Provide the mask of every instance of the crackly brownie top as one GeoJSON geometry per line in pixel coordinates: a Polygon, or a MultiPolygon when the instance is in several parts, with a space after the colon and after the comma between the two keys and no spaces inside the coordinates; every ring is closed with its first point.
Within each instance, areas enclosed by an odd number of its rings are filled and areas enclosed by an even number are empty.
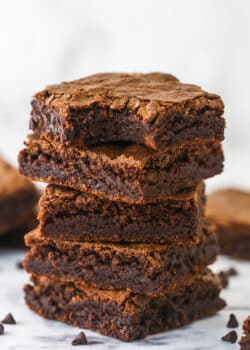
{"type": "Polygon", "coordinates": [[[30,181],[26,179],[21,175],[18,173],[19,172],[4,160],[0,158],[0,196],[3,197],[7,196],[25,188],[33,188],[33,186],[30,182],[30,181]]]}
{"type": "Polygon", "coordinates": [[[236,189],[226,189],[215,192],[208,197],[207,202],[207,216],[211,217],[216,222],[223,225],[228,225],[236,223],[238,224],[250,225],[250,193],[246,192],[236,189]]]}
{"type": "Polygon", "coordinates": [[[61,84],[49,86],[42,91],[36,94],[34,98],[39,100],[42,105],[56,109],[62,116],[67,117],[70,110],[76,110],[85,109],[96,103],[102,106],[107,106],[113,109],[122,109],[126,107],[132,110],[137,110],[138,114],[145,120],[149,120],[162,111],[167,109],[170,105],[181,105],[180,108],[186,110],[186,104],[190,103],[194,109],[199,108],[203,105],[208,105],[212,108],[216,108],[220,109],[222,115],[224,105],[219,96],[205,92],[198,85],[186,84],[182,83],[173,75],[162,73],[135,74],[115,73],[104,73],[89,76],[81,79],[69,82],[62,82],[61,84]]]}

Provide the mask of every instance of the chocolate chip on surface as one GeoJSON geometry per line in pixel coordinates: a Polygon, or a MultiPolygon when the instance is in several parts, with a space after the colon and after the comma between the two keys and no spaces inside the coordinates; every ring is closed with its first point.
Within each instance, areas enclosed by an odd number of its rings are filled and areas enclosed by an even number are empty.
{"type": "Polygon", "coordinates": [[[239,324],[238,320],[237,320],[235,315],[234,314],[230,314],[229,319],[227,325],[228,328],[236,328],[240,325],[239,324]]]}
{"type": "Polygon", "coordinates": [[[16,322],[12,314],[10,313],[8,313],[1,322],[5,324],[16,324],[16,322]]]}
{"type": "Polygon", "coordinates": [[[233,267],[230,268],[226,270],[223,270],[218,273],[218,275],[221,281],[222,288],[226,288],[228,286],[230,277],[233,277],[238,275],[238,271],[233,267]]]}
{"type": "Polygon", "coordinates": [[[234,331],[230,331],[230,332],[226,334],[226,335],[221,338],[222,341],[233,343],[236,343],[238,337],[236,332],[234,331]]]}
{"type": "Polygon", "coordinates": [[[226,288],[228,286],[229,282],[229,278],[228,274],[225,271],[221,271],[218,273],[218,277],[219,276],[222,288],[226,288]]]}
{"type": "Polygon", "coordinates": [[[87,339],[84,332],[82,331],[73,339],[72,344],[73,345],[86,345],[88,343],[87,340],[87,339]]]}
{"type": "Polygon", "coordinates": [[[16,267],[19,269],[24,269],[23,262],[22,261],[18,261],[16,264],[16,267]]]}
{"type": "Polygon", "coordinates": [[[239,274],[237,270],[233,267],[232,267],[228,269],[228,275],[231,276],[237,276],[239,274]]]}

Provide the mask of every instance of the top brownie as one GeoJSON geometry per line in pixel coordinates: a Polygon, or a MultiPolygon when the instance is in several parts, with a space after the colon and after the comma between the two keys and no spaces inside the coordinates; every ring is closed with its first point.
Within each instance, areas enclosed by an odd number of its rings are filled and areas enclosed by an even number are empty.
{"type": "Polygon", "coordinates": [[[107,73],[94,75],[81,79],[50,86],[35,95],[32,101],[32,107],[30,123],[30,127],[36,135],[41,136],[67,144],[84,147],[100,143],[122,141],[143,144],[153,149],[160,149],[197,138],[216,138],[223,141],[225,122],[223,116],[224,106],[221,98],[217,95],[205,92],[199,86],[181,83],[178,79],[169,74],[159,73],[137,74],[107,73]]]}

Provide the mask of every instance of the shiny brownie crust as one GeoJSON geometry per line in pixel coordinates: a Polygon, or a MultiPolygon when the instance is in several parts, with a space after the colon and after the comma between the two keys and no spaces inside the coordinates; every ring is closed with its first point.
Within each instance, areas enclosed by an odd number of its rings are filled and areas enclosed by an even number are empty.
{"type": "Polygon", "coordinates": [[[143,144],[152,149],[160,149],[198,138],[216,138],[220,140],[224,138],[225,121],[223,117],[224,107],[222,100],[218,95],[207,93],[198,86],[179,82],[174,76],[162,73],[138,74],[124,74],[110,73],[108,74],[98,74],[74,81],[51,86],[36,94],[33,99],[30,123],[30,127],[35,134],[46,137],[64,144],[84,147],[102,143],[122,141],[143,144]]]}

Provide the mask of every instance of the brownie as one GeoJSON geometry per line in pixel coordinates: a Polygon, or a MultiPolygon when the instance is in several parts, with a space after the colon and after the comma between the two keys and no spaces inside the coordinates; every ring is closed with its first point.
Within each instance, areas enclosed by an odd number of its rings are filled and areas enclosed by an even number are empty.
{"type": "Polygon", "coordinates": [[[205,92],[199,86],[181,83],[178,79],[171,75],[162,73],[138,74],[127,74],[110,73],[106,74],[98,74],[70,82],[64,82],[58,85],[50,86],[35,95],[32,101],[32,107],[30,123],[30,127],[36,135],[43,136],[65,144],[83,147],[101,143],[122,141],[143,144],[153,149],[161,149],[172,145],[181,144],[189,140],[211,138],[223,139],[225,123],[223,116],[224,108],[222,100],[218,95],[205,92]]]}
{"type": "Polygon", "coordinates": [[[244,334],[245,334],[249,336],[250,336],[250,316],[248,316],[244,321],[243,325],[242,329],[243,327],[244,334]]]}
{"type": "Polygon", "coordinates": [[[210,139],[202,142],[198,140],[176,147],[171,147],[162,151],[153,151],[139,145],[119,144],[111,144],[93,147],[89,149],[83,149],[52,143],[45,139],[38,139],[31,135],[26,144],[26,148],[21,151],[19,155],[20,172],[34,180],[41,181],[72,188],[112,200],[130,203],[138,203],[156,202],[179,192],[197,185],[202,180],[220,173],[223,168],[223,153],[220,141],[210,139]]]}
{"type": "Polygon", "coordinates": [[[243,327],[243,333],[244,333],[239,343],[240,345],[240,350],[250,350],[250,316],[249,316],[244,320],[243,327]]]}
{"type": "Polygon", "coordinates": [[[37,227],[38,223],[35,213],[32,213],[30,218],[27,218],[27,222],[23,226],[17,227],[9,231],[8,231],[4,234],[0,235],[0,250],[12,249],[17,250],[27,250],[26,246],[25,245],[24,238],[25,234],[36,227],[37,227]]]}
{"type": "Polygon", "coordinates": [[[41,198],[40,203],[39,220],[40,224],[39,230],[41,236],[56,239],[72,240],[76,241],[111,242],[169,243],[173,240],[192,240],[196,241],[200,238],[201,224],[201,217],[204,213],[205,196],[203,183],[201,183],[191,192],[161,201],[157,203],[137,204],[130,204],[106,200],[93,195],[63,187],[52,185],[47,186],[46,190],[41,198]]]}
{"type": "Polygon", "coordinates": [[[24,267],[28,272],[38,275],[51,276],[65,280],[75,282],[79,281],[93,287],[104,289],[128,289],[136,293],[143,293],[147,294],[158,293],[164,293],[171,283],[184,276],[189,275],[201,270],[206,266],[213,263],[218,253],[218,246],[216,237],[213,226],[204,224],[202,237],[200,243],[196,243],[188,241],[181,243],[177,240],[168,245],[150,244],[143,243],[137,244],[125,244],[77,242],[58,240],[44,239],[39,237],[39,232],[33,231],[25,236],[26,245],[32,249],[25,256],[24,267]]]}
{"type": "Polygon", "coordinates": [[[208,196],[206,214],[212,221],[216,225],[216,229],[218,234],[221,251],[224,254],[241,259],[250,260],[250,193],[235,189],[227,189],[223,190],[220,190],[208,196]]]}
{"type": "Polygon", "coordinates": [[[27,227],[32,228],[34,223],[34,219],[36,215],[36,207],[39,197],[39,193],[31,182],[18,173],[19,172],[4,160],[0,158],[0,179],[1,177],[0,186],[0,235],[5,234],[18,228],[27,227]]]}
{"type": "Polygon", "coordinates": [[[138,338],[142,338],[150,334],[181,327],[201,318],[207,317],[214,314],[225,306],[225,302],[219,297],[220,287],[218,277],[207,271],[203,273],[195,275],[180,284],[174,284],[168,292],[162,295],[139,295],[126,290],[118,291],[109,291],[96,289],[87,287],[79,283],[66,282],[45,277],[33,277],[33,285],[25,285],[25,299],[29,307],[41,316],[51,319],[62,321],[75,326],[83,328],[87,328],[124,341],[131,341],[138,338]]]}

